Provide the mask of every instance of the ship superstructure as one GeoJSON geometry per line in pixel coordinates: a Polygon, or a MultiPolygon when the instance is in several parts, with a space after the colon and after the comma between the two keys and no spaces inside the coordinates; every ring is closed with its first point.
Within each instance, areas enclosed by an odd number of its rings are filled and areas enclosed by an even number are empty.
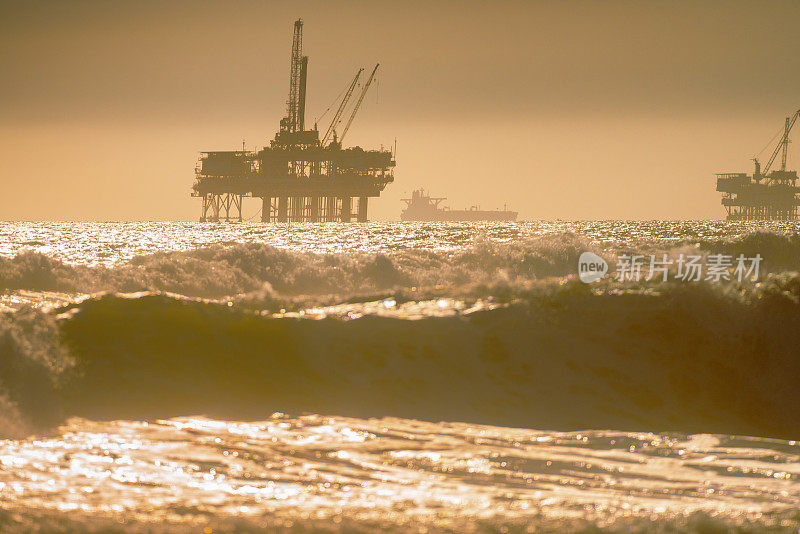
{"type": "Polygon", "coordinates": [[[192,195],[202,199],[201,221],[242,220],[242,198],[253,197],[262,199],[261,220],[267,222],[367,221],[368,198],[378,197],[386,186],[393,181],[394,155],[390,150],[365,150],[359,147],[344,148],[342,143],[378,70],[378,64],[357,92],[364,69],[360,69],[345,90],[333,119],[321,139],[316,123],[312,129],[306,129],[305,119],[308,56],[304,56],[302,48],[303,22],[298,19],[294,24],[290,69],[290,84],[286,118],[280,119],[280,128],[269,145],[258,151],[202,151],[192,195]],[[348,110],[352,97],[357,93],[358,97],[348,110]]]}
{"type": "Polygon", "coordinates": [[[786,118],[782,136],[763,170],[758,158],[753,158],[755,168],[752,176],[745,173],[727,173],[717,174],[717,185],[716,190],[723,193],[722,204],[726,210],[728,220],[797,220],[800,189],[797,185],[798,176],[797,171],[787,169],[787,159],[790,133],[800,114],[800,110],[786,118]],[[771,169],[779,154],[781,156],[779,169],[771,169]]]}
{"type": "Polygon", "coordinates": [[[510,211],[506,209],[500,210],[481,210],[476,205],[466,210],[454,210],[439,206],[447,197],[430,197],[422,188],[412,192],[411,198],[401,199],[407,206],[401,213],[401,220],[406,221],[515,221],[519,212],[510,211]]]}

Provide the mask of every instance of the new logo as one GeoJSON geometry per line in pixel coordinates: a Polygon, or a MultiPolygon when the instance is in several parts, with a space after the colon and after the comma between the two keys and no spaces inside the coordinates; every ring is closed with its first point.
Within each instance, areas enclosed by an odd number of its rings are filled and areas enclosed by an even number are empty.
{"type": "Polygon", "coordinates": [[[585,283],[591,283],[601,279],[608,271],[608,264],[603,258],[596,254],[587,251],[582,253],[579,258],[578,267],[578,271],[580,280],[585,283]]]}

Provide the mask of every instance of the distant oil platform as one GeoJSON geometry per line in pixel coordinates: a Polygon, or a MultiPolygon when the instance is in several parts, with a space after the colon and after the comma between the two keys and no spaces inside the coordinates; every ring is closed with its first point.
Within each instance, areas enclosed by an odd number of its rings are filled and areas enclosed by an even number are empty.
{"type": "Polygon", "coordinates": [[[422,188],[412,192],[411,198],[401,199],[407,206],[401,213],[401,221],[515,221],[519,212],[510,211],[506,209],[500,210],[482,210],[474,206],[466,210],[453,210],[439,206],[447,197],[432,197],[426,194],[422,188]]]}
{"type": "Polygon", "coordinates": [[[797,220],[800,188],[796,184],[798,177],[797,171],[791,171],[786,169],[790,133],[800,113],[800,109],[790,117],[786,117],[783,134],[763,170],[758,158],[753,158],[755,169],[752,176],[745,173],[727,173],[717,174],[717,185],[716,190],[723,193],[722,204],[727,212],[727,220],[797,220]],[[771,170],[778,154],[781,154],[780,170],[771,170]]]}
{"type": "Polygon", "coordinates": [[[262,199],[261,222],[303,222],[367,220],[368,197],[379,197],[386,185],[393,182],[394,154],[388,150],[365,150],[359,147],[343,148],[342,143],[376,74],[379,65],[375,66],[362,88],[345,122],[345,111],[356,89],[364,69],[360,69],[345,90],[332,121],[321,139],[316,124],[309,130],[305,130],[306,85],[309,57],[302,54],[303,21],[298,19],[294,24],[290,69],[290,85],[286,117],[280,120],[280,128],[269,146],[257,151],[203,151],[197,170],[192,195],[202,199],[201,221],[242,220],[242,199],[249,196],[262,199]]]}

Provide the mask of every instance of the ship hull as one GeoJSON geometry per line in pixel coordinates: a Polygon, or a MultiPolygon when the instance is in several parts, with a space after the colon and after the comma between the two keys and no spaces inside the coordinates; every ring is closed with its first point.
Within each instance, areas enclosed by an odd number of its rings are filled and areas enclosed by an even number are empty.
{"type": "Polygon", "coordinates": [[[449,222],[488,221],[516,221],[519,212],[497,210],[493,211],[483,210],[444,210],[430,213],[408,213],[404,211],[401,215],[401,221],[449,222]]]}

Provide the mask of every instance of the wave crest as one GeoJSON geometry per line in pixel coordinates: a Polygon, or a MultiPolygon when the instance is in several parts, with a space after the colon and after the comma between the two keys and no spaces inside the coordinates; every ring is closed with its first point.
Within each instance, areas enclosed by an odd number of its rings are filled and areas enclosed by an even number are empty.
{"type": "Polygon", "coordinates": [[[399,287],[419,287],[487,282],[499,279],[532,279],[573,274],[581,251],[591,248],[585,241],[570,234],[528,241],[501,243],[479,238],[470,246],[459,252],[399,251],[394,253],[318,254],[292,251],[259,244],[219,245],[187,252],[158,253],[135,258],[129,263],[110,268],[69,265],[38,253],[24,252],[12,258],[0,258],[0,289],[19,289],[87,293],[103,291],[166,291],[192,296],[215,298],[254,291],[266,284],[285,295],[350,294],[399,287]]]}
{"type": "Polygon", "coordinates": [[[787,437],[797,436],[800,407],[795,378],[800,374],[800,306],[793,294],[800,283],[796,274],[773,279],[755,299],[711,284],[667,286],[658,292],[612,291],[599,294],[580,283],[542,286],[504,307],[464,314],[407,320],[369,315],[353,320],[334,318],[316,320],[266,316],[232,306],[153,295],[127,298],[108,294],[73,306],[57,323],[47,314],[28,312],[3,321],[0,360],[6,402],[13,402],[21,417],[37,424],[49,424],[56,413],[94,418],[148,418],[201,413],[226,418],[263,418],[275,411],[329,413],[366,417],[387,415],[429,420],[465,421],[532,428],[567,429],[671,430],[787,437]]]}
{"type": "Polygon", "coordinates": [[[134,292],[143,291],[163,291],[198,297],[217,298],[259,291],[266,285],[279,294],[287,296],[312,295],[338,295],[343,298],[387,289],[448,287],[453,288],[528,282],[542,279],[576,275],[579,255],[585,251],[593,251],[613,264],[617,255],[632,252],[645,255],[667,252],[699,254],[720,253],[752,257],[759,253],[763,258],[762,273],[777,273],[800,266],[800,237],[757,232],[732,241],[675,242],[665,248],[664,244],[617,245],[601,248],[576,235],[568,233],[543,236],[539,238],[501,242],[480,237],[458,252],[415,250],[403,250],[386,253],[319,254],[287,250],[259,244],[218,245],[186,252],[167,252],[138,257],[116,267],[69,265],[39,253],[23,252],[12,258],[0,258],[0,289],[90,293],[102,291],[134,292]]]}

